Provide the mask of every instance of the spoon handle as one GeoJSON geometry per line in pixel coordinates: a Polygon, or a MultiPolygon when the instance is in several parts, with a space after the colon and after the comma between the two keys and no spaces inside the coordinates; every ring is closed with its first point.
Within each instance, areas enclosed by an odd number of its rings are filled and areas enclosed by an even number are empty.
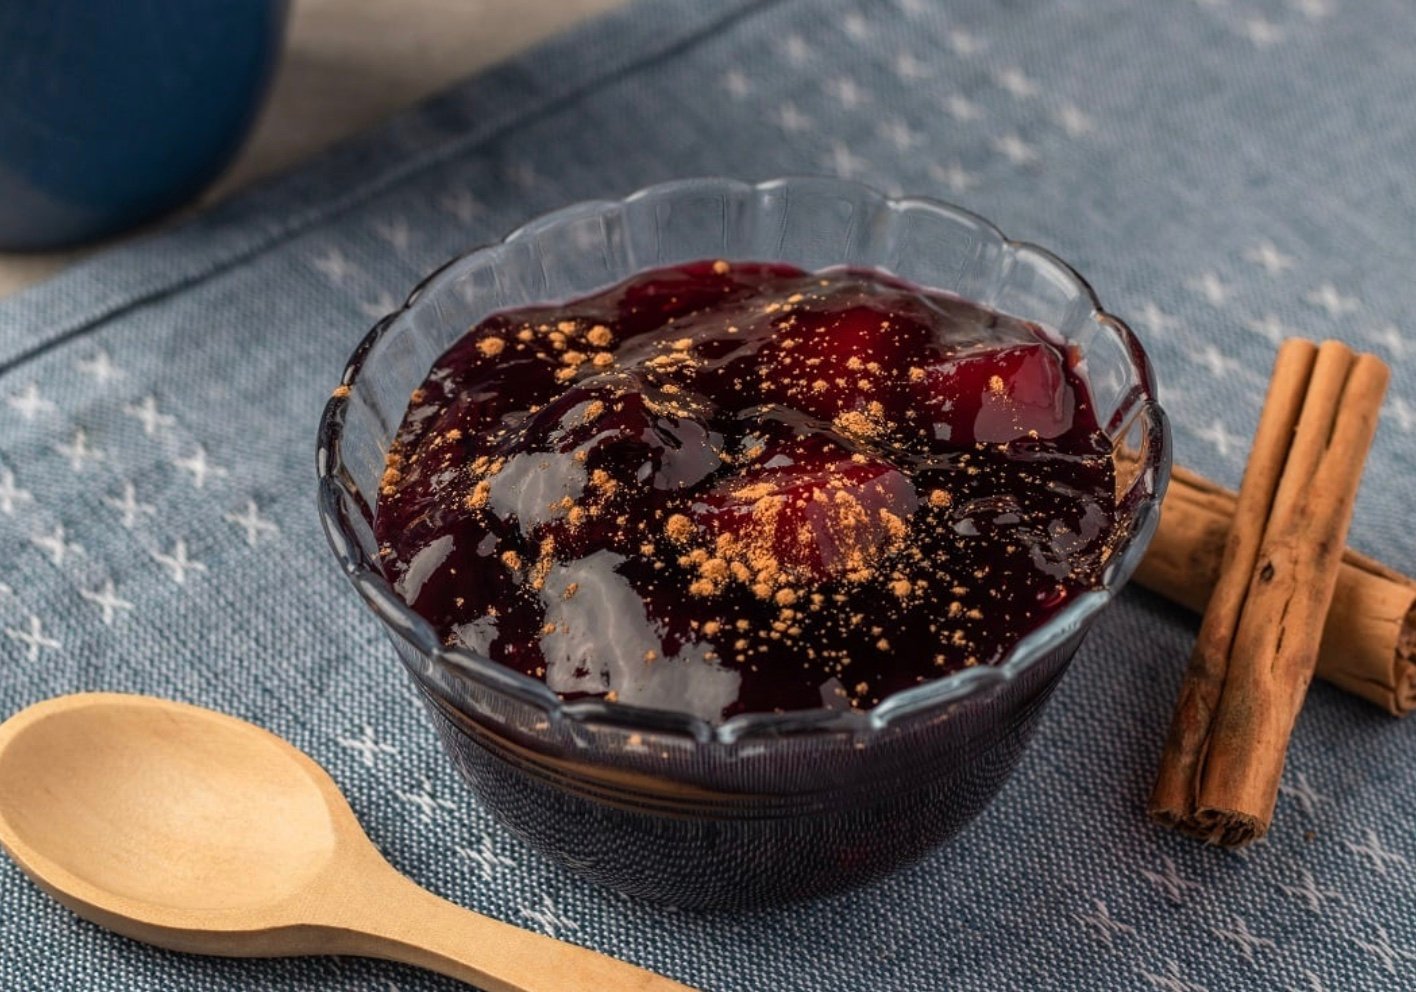
{"type": "Polygon", "coordinates": [[[603,954],[495,920],[445,901],[388,867],[362,893],[332,907],[332,929],[338,932],[337,952],[386,959],[434,971],[492,992],[696,992],[691,988],[603,954]]]}

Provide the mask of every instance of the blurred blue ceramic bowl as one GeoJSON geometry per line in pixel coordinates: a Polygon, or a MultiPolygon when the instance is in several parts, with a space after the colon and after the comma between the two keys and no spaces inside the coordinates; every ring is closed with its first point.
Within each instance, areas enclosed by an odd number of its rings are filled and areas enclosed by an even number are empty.
{"type": "Polygon", "coordinates": [[[0,0],[0,249],[32,249],[58,247],[107,235],[147,220],[184,202],[210,182],[231,160],[256,117],[281,50],[289,0],[132,0],[0,0]]]}

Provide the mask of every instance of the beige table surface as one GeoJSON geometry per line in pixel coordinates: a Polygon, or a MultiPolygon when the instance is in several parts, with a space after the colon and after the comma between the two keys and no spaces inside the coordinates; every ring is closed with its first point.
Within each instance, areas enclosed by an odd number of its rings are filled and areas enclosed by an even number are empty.
{"type": "MultiPolygon", "coordinates": [[[[623,4],[626,0],[294,0],[287,49],[267,105],[249,142],[229,171],[198,201],[197,209],[262,176],[286,169],[339,139],[366,128],[464,76],[506,58],[544,38],[590,16],[623,4]]],[[[51,275],[76,258],[103,245],[78,250],[25,255],[0,253],[0,296],[51,275]]]]}

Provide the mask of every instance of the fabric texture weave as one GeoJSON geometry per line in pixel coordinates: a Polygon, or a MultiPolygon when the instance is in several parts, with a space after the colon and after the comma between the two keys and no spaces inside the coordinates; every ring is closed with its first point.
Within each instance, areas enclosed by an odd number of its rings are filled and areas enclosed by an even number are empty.
{"type": "MultiPolygon", "coordinates": [[[[1277,339],[1286,334],[1343,338],[1392,362],[1394,383],[1359,501],[1351,543],[1410,573],[1416,569],[1406,490],[1416,471],[1416,338],[1401,327],[1416,308],[1416,202],[1409,190],[1416,145],[1416,21],[1400,0],[1221,0],[1156,9],[1124,0],[763,0],[657,0],[612,15],[497,68],[312,164],[164,234],[103,254],[0,304],[0,714],[59,693],[95,688],[150,693],[227,710],[282,734],[326,765],[389,860],[421,883],[464,906],[621,956],[711,992],[1155,989],[1170,992],[1393,990],[1416,986],[1416,727],[1317,684],[1295,731],[1274,828],[1267,842],[1235,855],[1156,830],[1142,810],[1196,621],[1140,590],[1128,591],[1085,643],[1012,782],[951,845],[877,886],[823,902],[749,914],[693,914],[634,903],[580,881],[524,848],[481,811],[446,761],[383,635],[333,565],[314,513],[313,442],[321,407],[363,331],[435,266],[547,209],[684,175],[835,173],[960,203],[1073,262],[1148,344],[1175,427],[1177,461],[1236,485],[1277,339]]],[[[0,988],[57,990],[455,989],[453,982],[392,965],[354,960],[235,961],[184,957],[131,943],[70,916],[0,858],[0,988]]]]}

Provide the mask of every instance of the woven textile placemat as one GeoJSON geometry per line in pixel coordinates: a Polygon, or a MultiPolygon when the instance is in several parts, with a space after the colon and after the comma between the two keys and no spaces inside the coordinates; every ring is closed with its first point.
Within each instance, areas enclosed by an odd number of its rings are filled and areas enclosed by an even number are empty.
{"type": "MultiPolygon", "coordinates": [[[[480,911],[629,959],[711,992],[1153,989],[1170,991],[1407,989],[1416,981],[1416,727],[1318,684],[1297,726],[1271,837],[1242,855],[1207,848],[1153,829],[1142,809],[1196,622],[1137,589],[1103,617],[1049,706],[1032,749],[995,803],[947,848],[872,888],[814,904],[748,914],[692,914],[633,903],[551,866],[488,819],[444,758],[384,636],[333,566],[314,512],[313,446],[318,414],[349,353],[371,323],[437,264],[550,208],[686,175],[846,174],[884,189],[951,198],[1072,261],[1144,339],[1156,363],[1181,463],[1236,484],[1277,339],[1288,333],[1340,337],[1387,357],[1396,373],[1351,533],[1355,546],[1416,572],[1409,488],[1416,471],[1416,338],[1405,332],[1415,307],[1416,18],[1401,0],[1212,0],[1159,7],[1120,0],[779,0],[761,3],[654,0],[592,24],[463,85],[311,165],[157,237],[109,252],[0,304],[0,714],[58,693],[97,688],[158,694],[230,711],[281,733],[327,766],[390,861],[441,895],[480,911]]],[[[0,858],[0,988],[57,990],[454,989],[453,983],[392,965],[353,960],[234,961],[183,957],[121,940],[69,915],[0,858]]]]}

